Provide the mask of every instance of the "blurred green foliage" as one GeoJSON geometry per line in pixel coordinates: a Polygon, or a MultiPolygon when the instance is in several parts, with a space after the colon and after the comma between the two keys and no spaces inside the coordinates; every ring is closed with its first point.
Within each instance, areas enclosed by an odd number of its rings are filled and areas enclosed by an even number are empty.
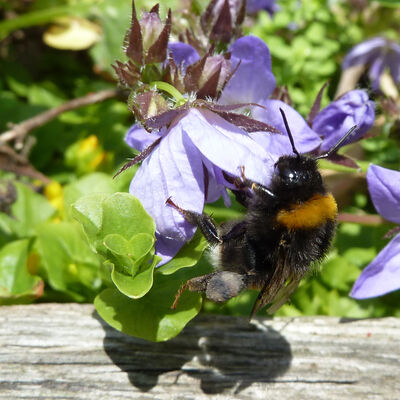
{"type": "Polygon", "coordinates": [[[311,0],[304,2],[293,0],[286,0],[279,2],[280,10],[272,18],[265,12],[260,12],[256,22],[248,27],[246,32],[261,37],[269,46],[272,57],[272,68],[278,84],[287,86],[295,107],[304,115],[308,114],[315,98],[323,85],[329,81],[331,85],[323,98],[322,106],[327,105],[332,97],[340,76],[340,65],[344,55],[351,47],[372,36],[381,35],[398,39],[399,23],[392,10],[383,7],[377,8],[375,3],[368,8],[368,2],[346,1],[337,1],[329,3],[323,0],[311,0]]]}
{"type": "MultiPolygon", "coordinates": [[[[200,310],[201,300],[198,294],[184,293],[176,310],[169,310],[179,286],[191,277],[211,270],[205,254],[193,269],[206,245],[199,234],[169,263],[156,270],[157,258],[154,254],[154,226],[151,220],[134,200],[116,192],[127,192],[130,181],[137,168],[132,168],[112,180],[113,175],[134,152],[123,142],[124,135],[133,121],[123,100],[110,100],[69,111],[30,133],[31,143],[27,149],[32,169],[29,174],[8,168],[7,159],[1,159],[0,181],[18,178],[16,185],[17,199],[12,205],[10,213],[0,213],[0,304],[13,304],[37,301],[93,301],[102,317],[113,326],[127,333],[152,340],[165,340],[177,334],[200,310]],[[124,207],[107,207],[108,202],[122,203],[124,207]],[[136,214],[142,222],[138,225],[132,220],[136,214]],[[37,170],[48,178],[41,182],[37,170]],[[111,221],[105,229],[101,223],[111,221]],[[140,230],[132,232],[132,226],[140,230]]],[[[117,59],[123,60],[122,42],[130,20],[131,2],[126,0],[51,0],[21,1],[1,1],[0,46],[0,131],[7,130],[9,122],[17,123],[74,98],[117,86],[111,65],[117,59]],[[60,16],[87,18],[101,29],[100,39],[87,50],[71,51],[52,48],[43,43],[43,34],[60,16]]],[[[379,34],[398,39],[399,22],[394,19],[392,9],[373,5],[373,16],[345,1],[328,2],[321,0],[281,0],[280,9],[272,19],[265,11],[246,22],[245,31],[262,38],[270,46],[273,70],[279,85],[286,85],[296,108],[306,117],[322,84],[330,80],[330,86],[323,96],[323,106],[331,100],[340,75],[340,62],[350,47],[366,38],[379,34]]],[[[292,298],[292,302],[281,309],[278,315],[335,315],[345,317],[376,317],[400,314],[398,293],[364,301],[351,300],[348,294],[356,278],[387,241],[382,238],[391,225],[369,226],[342,222],[339,227],[334,246],[325,262],[304,280],[292,298]]],[[[364,165],[372,162],[392,168],[400,168],[399,140],[393,132],[393,123],[385,117],[375,136],[367,139],[357,148],[362,154],[364,165]]],[[[221,306],[206,301],[204,311],[248,316],[257,293],[249,291],[221,306]]],[[[364,188],[349,195],[342,210],[359,214],[375,212],[364,188]]],[[[228,210],[220,201],[205,208],[219,222],[241,217],[244,208],[236,204],[228,210]]],[[[177,6],[179,0],[161,3],[162,14],[168,6],[177,6]]],[[[138,9],[155,5],[143,0],[135,2],[138,9]]],[[[399,2],[386,0],[379,3],[397,6],[399,2]]]]}

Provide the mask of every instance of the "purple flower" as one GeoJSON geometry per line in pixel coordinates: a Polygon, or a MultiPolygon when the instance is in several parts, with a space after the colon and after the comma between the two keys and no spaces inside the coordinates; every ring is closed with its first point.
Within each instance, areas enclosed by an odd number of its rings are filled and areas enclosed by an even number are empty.
{"type": "Polygon", "coordinates": [[[259,132],[251,133],[252,138],[271,152],[279,155],[292,153],[292,149],[279,109],[282,108],[289,122],[290,128],[294,138],[296,149],[301,153],[307,153],[319,147],[321,139],[317,133],[312,129],[309,126],[302,116],[294,109],[285,103],[279,100],[266,99],[259,104],[266,108],[254,107],[252,115],[256,119],[268,123],[286,134],[284,136],[276,135],[272,136],[268,136],[259,132]]]}
{"type": "MultiPolygon", "coordinates": [[[[369,98],[366,92],[362,90],[352,90],[331,103],[317,114],[310,127],[298,112],[282,101],[268,99],[258,102],[266,108],[253,107],[253,118],[267,123],[285,133],[285,128],[278,108],[282,108],[287,116],[292,133],[294,137],[296,147],[299,152],[304,153],[313,151],[318,154],[324,154],[336,144],[355,124],[358,128],[342,145],[348,144],[360,139],[373,125],[375,117],[374,104],[369,98]]],[[[266,148],[271,149],[276,154],[291,154],[291,145],[287,136],[280,137],[276,135],[271,137],[257,133],[250,134],[255,140],[266,148]]]]}
{"type": "Polygon", "coordinates": [[[188,66],[200,60],[200,57],[198,53],[195,48],[188,44],[179,42],[168,43],[168,49],[174,60],[177,65],[184,69],[188,66]]]}
{"type": "MultiPolygon", "coordinates": [[[[225,189],[231,185],[223,177],[223,172],[240,177],[240,167],[244,165],[246,177],[262,184],[268,184],[273,164],[277,157],[253,140],[251,134],[228,122],[210,110],[191,108],[183,115],[179,115],[170,125],[168,129],[164,128],[157,132],[148,133],[139,125],[134,125],[127,134],[126,143],[141,151],[159,139],[152,152],[143,162],[132,181],[129,191],[139,198],[149,213],[156,220],[157,234],[156,250],[163,258],[164,263],[171,259],[186,241],[192,237],[196,228],[187,223],[179,212],[164,203],[170,197],[182,208],[201,213],[205,202],[214,202],[222,195],[227,203],[230,201],[225,189]]],[[[232,46],[232,69],[237,68],[235,73],[221,94],[221,104],[256,102],[271,94],[275,86],[275,80],[271,71],[271,62],[268,48],[260,39],[251,36],[238,39],[232,46]]],[[[195,51],[186,44],[176,43],[169,46],[169,50],[176,63],[185,69],[198,59],[195,51]]],[[[272,134],[261,132],[265,137],[272,134]]]]}
{"type": "Polygon", "coordinates": [[[267,11],[270,15],[271,17],[279,10],[279,6],[276,4],[276,0],[247,0],[246,10],[248,14],[254,14],[262,10],[263,10],[267,11]]]}
{"type": "Polygon", "coordinates": [[[385,69],[389,69],[392,78],[395,83],[400,83],[400,45],[381,37],[377,37],[365,41],[352,48],[343,61],[342,68],[345,69],[357,65],[362,65],[369,66],[369,77],[372,82],[372,86],[375,90],[379,88],[380,78],[385,69]]]}
{"type": "Polygon", "coordinates": [[[266,44],[259,38],[249,35],[236,40],[230,48],[231,56],[232,69],[235,73],[225,87],[219,99],[219,103],[223,104],[254,103],[259,103],[271,95],[276,85],[276,81],[271,69],[271,59],[270,52],[266,44]]]}
{"type": "MultiPolygon", "coordinates": [[[[172,258],[185,242],[191,238],[196,228],[186,222],[181,214],[171,207],[165,206],[165,201],[170,197],[182,208],[201,213],[205,202],[213,202],[222,195],[227,200],[225,187],[230,186],[223,176],[222,171],[239,177],[241,165],[245,167],[246,177],[262,184],[268,184],[268,179],[274,161],[262,147],[253,141],[247,133],[233,125],[209,110],[192,108],[167,130],[154,136],[153,141],[162,136],[160,143],[144,161],[131,182],[130,193],[138,197],[156,222],[157,232],[156,250],[165,263],[172,258]]],[[[136,148],[143,149],[151,142],[148,137],[153,135],[135,126],[129,131],[126,140],[129,144],[134,144],[136,148]]]]}
{"type": "MultiPolygon", "coordinates": [[[[400,288],[400,234],[397,234],[364,270],[354,285],[350,295],[354,298],[359,299],[363,299],[383,295],[400,288]]],[[[398,224],[400,223],[400,172],[391,170],[381,167],[375,165],[371,165],[368,170],[367,175],[368,188],[373,202],[376,209],[384,218],[398,224]]]]}
{"type": "MultiPolygon", "coordinates": [[[[126,140],[129,145],[141,151],[151,146],[153,150],[143,162],[131,183],[130,192],[139,198],[147,210],[157,222],[157,237],[156,250],[165,263],[172,258],[185,242],[192,237],[195,228],[186,222],[180,213],[171,207],[165,206],[165,201],[171,196],[173,201],[182,208],[201,213],[206,202],[213,202],[221,196],[228,202],[226,190],[230,185],[224,178],[223,171],[237,177],[243,164],[247,178],[268,185],[273,163],[283,154],[290,154],[292,149],[287,135],[274,135],[264,132],[246,132],[222,118],[215,112],[201,108],[190,108],[183,114],[178,112],[167,128],[163,128],[158,132],[147,133],[140,125],[133,126],[128,133],[126,140]]],[[[259,39],[252,36],[239,38],[231,47],[231,69],[235,72],[221,93],[218,103],[222,105],[229,105],[241,103],[258,103],[264,107],[249,106],[252,117],[276,128],[282,132],[286,132],[279,110],[280,107],[285,111],[294,136],[298,150],[303,153],[317,150],[321,145],[322,134],[309,126],[296,110],[281,101],[268,99],[275,87],[275,79],[271,71],[271,61],[268,47],[259,39]]],[[[190,45],[179,43],[169,44],[169,51],[182,73],[199,60],[197,52],[190,45]]],[[[335,122],[337,131],[332,129],[324,139],[332,135],[343,135],[346,124],[335,122]]],[[[348,113],[353,114],[357,112],[352,109],[358,106],[357,101],[348,103],[342,100],[348,113]]],[[[343,111],[338,119],[344,120],[343,111]]]]}
{"type": "Polygon", "coordinates": [[[312,125],[313,130],[317,132],[323,139],[319,152],[324,153],[337,143],[352,126],[357,125],[357,129],[346,140],[342,145],[345,145],[356,141],[363,137],[366,132],[372,127],[375,119],[375,111],[374,102],[370,100],[367,93],[362,90],[353,90],[348,92],[330,104],[318,113],[314,119],[312,125]]]}

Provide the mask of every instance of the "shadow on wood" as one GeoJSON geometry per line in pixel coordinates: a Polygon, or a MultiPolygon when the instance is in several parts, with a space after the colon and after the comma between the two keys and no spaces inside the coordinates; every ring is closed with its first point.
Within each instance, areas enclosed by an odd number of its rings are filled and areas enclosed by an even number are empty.
{"type": "Polygon", "coordinates": [[[105,351],[110,358],[122,371],[126,372],[131,383],[138,389],[143,392],[149,391],[155,387],[161,374],[176,371],[176,382],[182,374],[189,375],[200,382],[200,387],[204,394],[213,394],[222,393],[230,388],[235,395],[255,382],[272,382],[277,377],[284,374],[290,366],[292,357],[290,345],[286,339],[277,331],[269,327],[261,331],[255,325],[249,324],[247,319],[238,319],[215,317],[214,324],[212,318],[207,319],[207,325],[199,329],[195,324],[189,324],[179,336],[167,342],[154,343],[131,337],[117,331],[108,325],[94,311],[93,316],[100,322],[105,332],[103,345],[105,351]],[[235,336],[235,341],[230,340],[235,336]]]}
{"type": "Polygon", "coordinates": [[[48,304],[43,304],[0,307],[0,400],[46,400],[50,399],[89,400],[226,400],[273,399],[318,400],[342,400],[346,399],[387,400],[399,399],[400,387],[400,318],[388,318],[351,321],[334,317],[257,318],[249,323],[247,319],[214,315],[200,315],[176,338],[168,342],[155,344],[123,335],[95,317],[93,306],[88,304],[48,304]]]}

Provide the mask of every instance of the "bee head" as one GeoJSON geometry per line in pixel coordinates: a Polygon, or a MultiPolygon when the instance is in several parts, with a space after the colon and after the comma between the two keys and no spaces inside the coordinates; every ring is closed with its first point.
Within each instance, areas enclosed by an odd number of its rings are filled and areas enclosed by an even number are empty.
{"type": "Polygon", "coordinates": [[[281,108],[280,110],[292,149],[294,156],[281,156],[275,164],[275,169],[273,177],[271,190],[274,195],[289,200],[295,198],[301,201],[308,198],[313,194],[320,193],[325,193],[325,189],[322,180],[321,176],[318,170],[317,159],[327,158],[338,149],[341,144],[350,136],[357,126],[353,126],[327,153],[314,157],[300,154],[296,149],[291,131],[286,117],[284,112],[281,108]]]}
{"type": "Polygon", "coordinates": [[[289,196],[294,196],[299,199],[308,197],[310,192],[324,192],[322,179],[317,167],[317,163],[315,159],[307,156],[299,155],[301,156],[282,156],[275,164],[275,168],[271,188],[274,193],[278,193],[282,196],[285,192],[289,196]]]}

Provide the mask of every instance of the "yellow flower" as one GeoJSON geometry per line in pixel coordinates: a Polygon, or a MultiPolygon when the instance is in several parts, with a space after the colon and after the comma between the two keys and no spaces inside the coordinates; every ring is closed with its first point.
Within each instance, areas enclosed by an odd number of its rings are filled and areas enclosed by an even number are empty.
{"type": "Polygon", "coordinates": [[[54,181],[49,184],[45,186],[44,193],[46,197],[52,206],[60,212],[64,212],[63,211],[64,206],[63,191],[62,187],[58,182],[54,181]]]}
{"type": "Polygon", "coordinates": [[[99,142],[97,136],[93,135],[90,135],[90,136],[82,140],[79,145],[79,149],[78,151],[83,153],[87,153],[97,149],[99,146],[99,142]]]}

